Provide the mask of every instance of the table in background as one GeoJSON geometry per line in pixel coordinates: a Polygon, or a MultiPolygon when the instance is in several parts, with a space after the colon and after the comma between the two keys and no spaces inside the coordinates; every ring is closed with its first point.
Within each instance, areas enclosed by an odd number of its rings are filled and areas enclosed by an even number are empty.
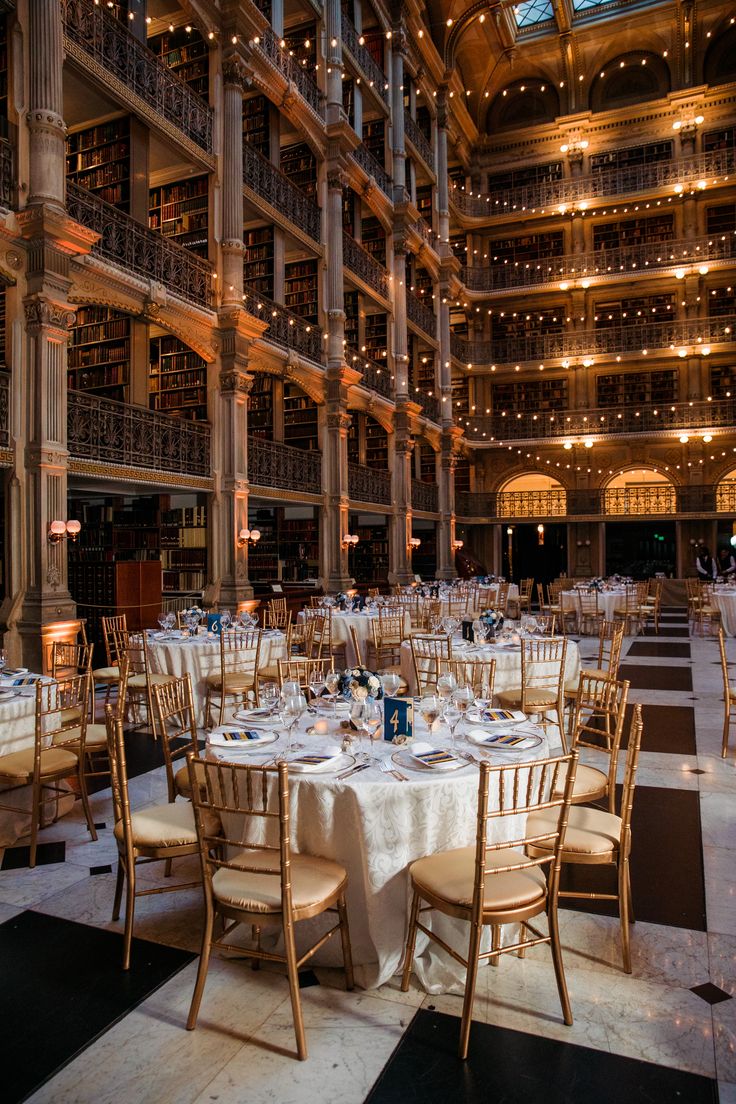
{"type": "Polygon", "coordinates": [[[720,613],[723,630],[730,637],[736,636],[736,586],[715,586],[711,592],[713,601],[720,613]]]}
{"type": "MultiPolygon", "coordinates": [[[[368,645],[373,640],[371,625],[378,620],[378,613],[371,611],[349,613],[332,609],[332,632],[333,644],[345,645],[347,666],[352,666],[357,662],[350,632],[352,626],[355,630],[361,650],[363,662],[367,663],[368,645]]],[[[404,631],[407,636],[410,632],[411,624],[410,616],[407,612],[404,616],[404,631]]],[[[299,616],[299,622],[303,621],[304,617],[303,611],[299,616]]]]}

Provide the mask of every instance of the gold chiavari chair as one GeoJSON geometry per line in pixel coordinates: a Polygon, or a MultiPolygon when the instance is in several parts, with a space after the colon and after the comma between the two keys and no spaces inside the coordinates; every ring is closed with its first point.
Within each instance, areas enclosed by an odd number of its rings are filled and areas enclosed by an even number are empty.
{"type": "Polygon", "coordinates": [[[127,704],[131,705],[134,721],[138,725],[146,723],[151,727],[154,737],[158,737],[156,718],[153,702],[153,686],[163,685],[172,680],[175,676],[169,674],[152,672],[150,668],[146,633],[133,633],[117,629],[112,632],[116,650],[119,657],[124,655],[128,658],[129,670],[127,684],[127,704]],[[146,711],[145,723],[139,719],[139,709],[142,704],[146,711]]]}
{"type": "Polygon", "coordinates": [[[624,594],[618,601],[614,609],[614,619],[624,622],[624,635],[639,634],[643,627],[638,588],[634,585],[630,585],[625,588],[624,594]]]}
{"type": "MultiPolygon", "coordinates": [[[[634,919],[631,895],[630,868],[630,856],[632,843],[631,824],[636,774],[642,738],[641,704],[634,707],[628,738],[626,761],[619,814],[581,805],[570,807],[567,827],[562,844],[557,854],[563,865],[606,865],[615,869],[617,876],[617,893],[605,893],[559,891],[560,898],[583,898],[587,900],[616,900],[619,911],[622,946],[623,968],[626,973],[631,973],[631,958],[629,925],[634,919]]],[[[540,837],[552,826],[553,820],[545,810],[531,814],[527,822],[527,834],[534,841],[527,844],[527,853],[537,856],[550,853],[548,846],[540,837]]]]}
{"type": "Polygon", "coordinates": [[[694,606],[695,620],[693,631],[697,631],[704,636],[706,627],[711,636],[714,629],[720,627],[721,621],[720,611],[715,602],[712,584],[699,582],[699,594],[694,606]]]}
{"type": "Polygon", "coordinates": [[[645,628],[650,619],[654,623],[655,634],[659,635],[659,628],[661,612],[661,604],[663,589],[663,580],[654,578],[649,580],[646,595],[641,603],[641,609],[644,619],[645,628]]]}
{"type": "MultiPolygon", "coordinates": [[[[124,887],[126,892],[123,949],[123,970],[129,970],[134,926],[135,901],[139,897],[177,891],[197,886],[201,882],[171,883],[166,877],[164,884],[142,889],[137,889],[136,872],[138,865],[158,861],[165,861],[167,875],[172,859],[199,853],[199,847],[192,804],[188,802],[168,802],[132,811],[130,806],[122,718],[122,711],[106,705],[106,721],[111,772],[115,838],[118,850],[118,866],[112,916],[113,922],[119,919],[124,887]]],[[[210,829],[216,831],[220,827],[213,822],[210,829]]]]}
{"type": "Polygon", "coordinates": [[[587,761],[579,764],[571,800],[573,804],[596,802],[605,797],[608,801],[609,812],[615,813],[615,790],[617,769],[630,682],[599,676],[590,676],[583,673],[580,678],[578,693],[576,699],[571,747],[575,749],[586,749],[588,758],[595,757],[604,761],[604,769],[590,765],[587,761]]]}
{"type": "MultiPolygon", "coordinates": [[[[84,754],[81,760],[86,779],[109,776],[109,762],[107,750],[106,727],[104,723],[94,723],[94,700],[92,700],[85,728],[84,754]]],[[[52,646],[51,659],[52,678],[58,679],[76,674],[88,674],[88,685],[92,688],[92,646],[84,644],[77,644],[55,641],[52,646]]],[[[117,697],[124,700],[127,686],[127,661],[124,656],[118,666],[117,697]]],[[[62,723],[67,724],[79,724],[80,719],[73,709],[62,713],[62,723]]]]}
{"type": "Polygon", "coordinates": [[[258,682],[259,662],[262,634],[260,629],[247,630],[231,629],[220,634],[220,662],[219,671],[206,677],[205,724],[210,725],[212,702],[219,700],[218,724],[222,724],[225,717],[225,708],[228,699],[244,704],[251,694],[258,705],[258,682]]]}
{"type": "MultiPolygon", "coordinates": [[[[68,677],[79,674],[88,674],[91,685],[92,649],[91,645],[59,641],[53,641],[51,648],[51,674],[54,679],[68,677]]],[[[90,718],[94,718],[94,701],[91,702],[90,718]]],[[[65,722],[74,718],[65,716],[61,718],[65,722]]]]}
{"type": "Polygon", "coordinates": [[[534,587],[534,579],[528,577],[521,580],[519,587],[518,606],[520,614],[530,612],[534,587]]]}
{"type": "Polygon", "coordinates": [[[421,696],[425,691],[436,688],[437,679],[447,664],[452,658],[452,641],[450,636],[440,635],[421,635],[415,634],[410,637],[413,665],[417,688],[417,693],[421,696]]]}
{"type": "Polygon", "coordinates": [[[467,686],[471,687],[476,697],[491,702],[494,694],[495,686],[496,659],[470,658],[472,659],[451,659],[443,664],[442,673],[453,674],[458,686],[467,686]]]}
{"type": "MultiPolygon", "coordinates": [[[[600,623],[598,635],[598,649],[597,658],[584,664],[580,673],[592,677],[617,679],[624,636],[624,623],[620,621],[604,621],[600,623]]],[[[579,687],[579,682],[573,683],[565,683],[564,691],[566,707],[571,711],[571,725],[574,721],[574,709],[579,687]]]]}
{"type": "Polygon", "coordinates": [[[291,620],[291,614],[287,607],[287,598],[270,598],[262,612],[262,624],[263,628],[275,628],[286,632],[288,626],[291,620]]]}
{"type": "Polygon", "coordinates": [[[318,659],[303,657],[292,657],[285,660],[279,659],[277,663],[278,671],[278,682],[279,688],[283,687],[284,682],[291,681],[297,681],[303,691],[307,691],[311,682],[317,677],[324,678],[329,671],[334,669],[329,657],[318,659]]]}
{"type": "Polygon", "coordinates": [[[558,615],[554,613],[538,613],[535,617],[537,628],[543,635],[550,636],[554,635],[558,625],[558,615]]]}
{"type": "Polygon", "coordinates": [[[413,894],[401,989],[408,991],[418,929],[467,968],[458,1055],[462,1060],[467,1057],[478,966],[481,961],[498,962],[500,955],[543,943],[550,944],[564,1022],[572,1025],[572,1014],[565,979],[557,917],[561,853],[578,755],[573,754],[522,765],[492,766],[486,762],[479,763],[476,845],[436,854],[417,860],[408,867],[413,894]],[[467,956],[462,956],[419,919],[421,911],[433,910],[468,922],[470,929],[467,956]],[[543,830],[521,832],[512,825],[507,833],[490,829],[489,822],[517,816],[546,818],[543,830]],[[518,942],[501,946],[500,928],[507,924],[521,925],[518,942]],[[482,928],[492,928],[491,950],[481,951],[482,928]],[[547,920],[546,934],[530,922],[545,913],[547,920]],[[498,795],[499,808],[490,808],[490,794],[498,795]],[[531,854],[529,847],[540,844],[540,855],[531,854]],[[495,841],[509,833],[510,840],[495,841]]]}
{"type": "Polygon", "coordinates": [[[606,618],[603,610],[599,608],[599,592],[595,590],[591,592],[578,591],[576,596],[578,608],[578,627],[581,634],[586,635],[597,635],[600,630],[601,622],[606,618]]]}
{"type": "Polygon", "coordinates": [[[119,638],[116,633],[127,633],[126,614],[101,617],[101,623],[106,659],[106,666],[92,670],[92,689],[93,709],[92,720],[95,721],[96,709],[96,688],[98,684],[105,687],[105,694],[103,708],[109,703],[112,689],[118,686],[120,674],[120,656],[117,649],[119,638]]]}
{"type": "Polygon", "coordinates": [[[339,665],[347,666],[346,641],[337,640],[334,619],[334,612],[332,608],[326,608],[313,611],[305,610],[305,614],[310,614],[313,622],[311,655],[316,658],[329,657],[339,665]]]}
{"type": "Polygon", "coordinates": [[[204,772],[205,786],[193,789],[193,803],[199,841],[206,909],[205,923],[198,972],[186,1028],[195,1029],[213,946],[232,952],[228,937],[242,923],[255,934],[254,947],[238,947],[238,953],[255,959],[282,963],[287,969],[298,1058],[307,1059],[307,1047],[301,1007],[298,970],[334,933],[340,933],[347,990],[353,989],[353,970],[346,903],[347,873],[343,867],[330,859],[291,850],[291,828],[288,768],[285,762],[275,768],[203,761],[189,757],[192,779],[199,766],[204,772]],[[337,913],[337,922],[306,950],[296,950],[295,928],[299,921],[315,918],[326,912],[337,913]],[[261,928],[274,927],[283,935],[284,955],[261,949],[261,928]],[[251,825],[256,831],[260,825],[265,839],[272,839],[269,829],[278,831],[278,841],[245,848],[241,841],[249,836],[251,825]],[[223,936],[214,939],[214,923],[217,916],[223,921],[223,936]],[[209,826],[218,820],[222,826],[217,830],[209,826]]]}
{"type": "Polygon", "coordinates": [[[445,601],[446,611],[446,615],[455,618],[462,618],[467,611],[468,607],[468,596],[457,596],[451,595],[445,601]]]}
{"type": "MultiPolygon", "coordinates": [[[[57,797],[63,792],[59,784],[62,780],[76,775],[88,830],[93,841],[98,839],[89,804],[84,766],[87,722],[87,701],[89,676],[87,672],[54,681],[36,681],[34,746],[0,756],[0,784],[11,790],[31,786],[30,867],[35,867],[39,829],[43,827],[43,809],[45,796],[52,794],[57,797]]],[[[0,807],[18,814],[18,807],[2,803],[0,807]]]]}
{"type": "Polygon", "coordinates": [[[381,608],[376,619],[372,620],[370,624],[372,638],[369,644],[368,655],[368,662],[375,665],[375,669],[385,670],[390,667],[397,667],[400,663],[400,651],[402,642],[405,638],[404,631],[404,612],[400,606],[397,610],[381,608]]]}
{"type": "Polygon", "coordinates": [[[175,762],[185,757],[191,751],[196,752],[198,748],[196,716],[190,675],[188,673],[163,685],[155,686],[153,692],[164,756],[169,801],[174,802],[179,795],[187,798],[191,797],[189,772],[186,763],[175,771],[175,762]]]}
{"type": "Polygon", "coordinates": [[[521,643],[521,685],[501,691],[497,695],[499,704],[505,709],[519,709],[526,714],[539,714],[539,724],[545,727],[550,723],[556,723],[559,728],[562,745],[566,750],[566,735],[564,725],[564,676],[567,642],[565,637],[547,637],[538,639],[523,639],[521,643]],[[552,712],[556,717],[556,721],[551,722],[548,716],[552,712]]]}
{"type": "Polygon", "coordinates": [[[733,711],[736,707],[736,687],[731,683],[729,671],[729,662],[727,658],[725,634],[722,626],[719,630],[719,648],[723,681],[724,701],[724,721],[722,741],[722,758],[727,757],[731,721],[733,711]]]}

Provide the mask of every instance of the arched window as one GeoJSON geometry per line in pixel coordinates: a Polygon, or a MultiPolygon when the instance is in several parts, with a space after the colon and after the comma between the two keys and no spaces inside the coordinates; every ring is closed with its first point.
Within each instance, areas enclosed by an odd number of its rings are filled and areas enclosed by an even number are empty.
{"type": "Polygon", "coordinates": [[[733,469],[721,479],[716,490],[716,510],[721,513],[736,514],[736,469],[733,469]]]}
{"type": "Polygon", "coordinates": [[[535,517],[564,516],[567,510],[566,491],[558,480],[538,472],[529,472],[512,478],[502,485],[497,496],[497,516],[502,517],[535,517]]]}
{"type": "Polygon", "coordinates": [[[652,53],[643,52],[621,55],[604,64],[592,84],[590,100],[591,111],[606,111],[663,97],[670,91],[671,83],[670,74],[666,61],[652,53]]]}
{"type": "Polygon", "coordinates": [[[674,513],[676,509],[676,494],[674,486],[666,476],[654,469],[643,467],[618,472],[605,486],[603,498],[603,510],[606,515],[645,515],[674,513]]]}
{"type": "Polygon", "coordinates": [[[704,81],[714,85],[736,81],[736,26],[715,34],[705,56],[704,69],[704,81]]]}
{"type": "Polygon", "coordinates": [[[496,96],[488,113],[485,130],[489,133],[515,128],[530,126],[553,121],[559,113],[559,97],[553,84],[539,78],[526,78],[514,82],[496,96]]]}

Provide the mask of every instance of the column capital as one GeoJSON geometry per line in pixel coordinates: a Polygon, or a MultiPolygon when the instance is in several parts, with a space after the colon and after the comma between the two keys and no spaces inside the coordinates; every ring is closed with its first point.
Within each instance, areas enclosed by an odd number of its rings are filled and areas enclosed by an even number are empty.
{"type": "Polygon", "coordinates": [[[250,76],[248,68],[242,58],[236,54],[232,54],[223,59],[222,68],[223,83],[226,89],[229,87],[238,89],[242,92],[246,90],[250,82],[250,76]]]}
{"type": "Polygon", "coordinates": [[[349,185],[349,178],[347,172],[341,168],[330,168],[327,174],[327,182],[328,190],[335,191],[341,191],[349,185]]]}
{"type": "Polygon", "coordinates": [[[26,325],[29,329],[38,330],[44,328],[57,331],[61,334],[66,335],[69,329],[73,326],[75,318],[75,312],[66,305],[52,300],[44,296],[34,295],[23,301],[26,325]]]}
{"type": "Polygon", "coordinates": [[[326,418],[326,424],[328,429],[342,431],[347,433],[352,423],[352,418],[347,411],[328,411],[326,418]]]}
{"type": "Polygon", "coordinates": [[[246,396],[250,394],[254,383],[254,376],[236,368],[229,368],[220,372],[219,376],[220,388],[223,394],[238,394],[246,396]]]}

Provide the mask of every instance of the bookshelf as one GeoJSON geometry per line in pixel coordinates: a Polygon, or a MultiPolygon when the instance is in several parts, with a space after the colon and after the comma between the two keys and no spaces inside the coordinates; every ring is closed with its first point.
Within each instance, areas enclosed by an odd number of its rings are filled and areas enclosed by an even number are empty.
{"type": "Polygon", "coordinates": [[[733,126],[709,132],[703,135],[703,146],[704,152],[712,152],[720,150],[732,150],[736,148],[736,126],[733,126]]]}
{"type": "Polygon", "coordinates": [[[358,292],[347,290],[344,293],[345,327],[344,333],[347,345],[355,349],[359,349],[359,307],[358,292]]]}
{"type": "Polygon", "coordinates": [[[319,565],[319,524],[313,507],[259,507],[249,509],[249,527],[260,529],[261,538],[257,545],[249,554],[249,576],[253,582],[281,579],[287,582],[297,582],[317,574],[319,565]]]}
{"type": "Polygon", "coordinates": [[[387,314],[367,314],[365,318],[364,343],[366,356],[383,366],[387,364],[388,333],[387,314]]]}
{"type": "Polygon", "coordinates": [[[296,385],[291,383],[284,383],[283,415],[284,419],[284,442],[288,445],[306,450],[315,450],[319,448],[318,431],[318,409],[316,403],[296,385]]]}
{"type": "Polygon", "coordinates": [[[422,393],[436,394],[435,358],[433,354],[421,346],[419,341],[414,335],[410,335],[410,381],[412,392],[417,386],[422,393]]]}
{"type": "Polygon", "coordinates": [[[452,253],[464,263],[466,259],[467,251],[467,237],[465,233],[451,235],[449,243],[452,253]]]}
{"type": "Polygon", "coordinates": [[[452,377],[451,389],[452,403],[452,409],[454,414],[462,413],[467,414],[470,406],[469,397],[469,377],[464,374],[457,374],[452,377]]]}
{"type": "Polygon", "coordinates": [[[363,143],[379,164],[385,168],[385,123],[383,119],[378,119],[363,123],[362,133],[363,143]]]}
{"type": "Polygon", "coordinates": [[[202,175],[149,190],[149,227],[158,231],[200,256],[207,257],[208,249],[208,175],[202,175]]]}
{"type": "Polygon", "coordinates": [[[317,28],[315,20],[311,20],[289,27],[284,33],[285,48],[288,53],[296,62],[300,66],[312,72],[317,61],[317,28]]]}
{"type": "Polygon", "coordinates": [[[464,307],[451,304],[449,312],[450,324],[451,333],[463,337],[467,337],[468,333],[468,321],[466,312],[464,307]]]}
{"type": "Polygon", "coordinates": [[[674,294],[664,294],[645,297],[630,298],[614,301],[596,302],[594,319],[596,329],[602,329],[614,326],[635,326],[650,322],[663,321],[674,316],[676,304],[674,294]]]}
{"type": "Polygon", "coordinates": [[[250,580],[254,582],[267,579],[275,580],[280,577],[278,566],[278,551],[276,521],[277,508],[249,509],[248,527],[260,529],[261,537],[257,545],[248,551],[248,572],[250,580]]]}
{"type": "Polygon", "coordinates": [[[352,236],[355,236],[355,194],[348,185],[343,191],[342,206],[342,221],[343,229],[352,236]]]}
{"type": "Polygon", "coordinates": [[[351,415],[351,424],[348,434],[348,462],[371,467],[383,471],[388,471],[388,434],[384,427],[369,415],[355,411],[351,415]]]}
{"type": "Polygon", "coordinates": [[[533,413],[543,411],[556,411],[565,409],[568,405],[568,381],[566,377],[526,380],[516,380],[494,383],[491,389],[493,412],[497,414],[510,411],[517,413],[533,413]]]}
{"type": "Polygon", "coordinates": [[[709,207],[706,212],[706,225],[708,234],[718,234],[733,233],[736,229],[736,203],[709,207]]]}
{"type": "Polygon", "coordinates": [[[609,170],[619,170],[673,160],[673,142],[670,138],[666,140],[592,154],[590,158],[590,173],[599,173],[609,170]]]}
{"type": "Polygon", "coordinates": [[[149,345],[149,405],[151,409],[190,420],[207,421],[207,374],[206,361],[176,337],[166,335],[151,338],[149,345]]]}
{"type": "Polygon", "coordinates": [[[307,143],[298,143],[293,145],[282,147],[280,153],[280,165],[281,169],[301,191],[310,196],[316,196],[317,176],[317,167],[316,158],[307,143]]]}
{"type": "Polygon", "coordinates": [[[180,27],[148,39],[148,46],[168,68],[175,72],[191,89],[205,99],[209,98],[209,50],[206,42],[195,28],[180,27]]]}
{"type": "Polygon", "coordinates": [[[416,205],[420,215],[431,227],[433,222],[433,190],[431,185],[424,185],[416,187],[416,205]]]}
{"type": "Polygon", "coordinates": [[[274,292],[274,227],[271,225],[244,231],[244,284],[246,289],[273,298],[274,292]]]}
{"type": "Polygon", "coordinates": [[[416,123],[430,144],[431,143],[432,123],[432,119],[429,111],[425,105],[420,105],[416,107],[415,116],[416,123]]]}
{"type": "Polygon", "coordinates": [[[192,594],[193,598],[201,595],[207,580],[207,510],[205,504],[165,510],[161,512],[160,539],[163,595],[175,595],[192,594]]]}
{"type": "Polygon", "coordinates": [[[365,48],[383,72],[385,73],[384,62],[384,36],[380,29],[373,29],[363,32],[365,48]]]}
{"type": "Polygon", "coordinates": [[[3,13],[0,17],[0,137],[7,137],[9,132],[8,117],[8,51],[7,14],[3,13]]]}
{"type": "Polygon", "coordinates": [[[715,399],[730,398],[736,393],[736,367],[724,364],[711,364],[710,383],[710,396],[715,399]]]}
{"type": "MultiPolygon", "coordinates": [[[[495,193],[523,187],[533,187],[542,183],[552,182],[562,180],[564,176],[564,170],[562,160],[550,163],[529,166],[519,169],[510,169],[505,172],[491,175],[488,179],[488,193],[493,197],[495,193]]],[[[464,176],[459,183],[464,184],[464,176]]]]}
{"type": "Polygon", "coordinates": [[[67,355],[67,384],[70,389],[94,393],[102,397],[123,402],[127,402],[130,374],[131,338],[131,317],[106,307],[93,305],[81,307],[77,312],[75,322],[71,330],[67,355]]]}
{"type": "Polygon", "coordinates": [[[72,131],[67,135],[67,177],[105,201],[128,213],[130,204],[130,119],[126,116],[93,127],[72,131]]]}
{"type": "Polygon", "coordinates": [[[527,312],[501,312],[492,319],[492,336],[497,339],[521,339],[529,337],[562,333],[564,324],[565,312],[563,305],[557,305],[549,308],[527,312]]]}
{"type": "Polygon", "coordinates": [[[265,95],[258,95],[243,100],[242,130],[244,140],[256,149],[266,158],[270,158],[270,133],[269,102],[265,95]]]}
{"type": "Polygon", "coordinates": [[[317,325],[319,315],[318,286],[318,263],[316,259],[290,262],[285,265],[284,276],[284,305],[291,311],[308,322],[317,325]]]}
{"type": "Polygon", "coordinates": [[[489,250],[492,264],[520,264],[563,255],[564,249],[563,241],[564,237],[562,230],[538,234],[510,238],[493,240],[489,242],[489,250]]]}
{"type": "Polygon", "coordinates": [[[274,394],[272,377],[261,373],[256,373],[249,397],[248,408],[248,431],[250,435],[260,439],[272,441],[274,428],[273,421],[274,394]]]}
{"type": "Polygon", "coordinates": [[[359,525],[350,531],[357,531],[359,541],[350,554],[350,567],[357,583],[373,585],[387,581],[389,566],[389,536],[386,522],[367,525],[359,525]]]}
{"type": "Polygon", "coordinates": [[[455,469],[454,482],[456,492],[470,492],[470,465],[469,460],[465,457],[459,457],[457,461],[455,469]]]}
{"type": "Polygon", "coordinates": [[[670,213],[645,218],[629,219],[595,225],[593,229],[593,250],[606,250],[668,241],[674,238],[674,215],[670,213]]]}
{"type": "Polygon", "coordinates": [[[736,294],[733,287],[729,285],[730,286],[711,289],[708,295],[708,313],[710,317],[722,317],[736,314],[736,294]]]}
{"type": "Polygon", "coordinates": [[[651,372],[627,372],[599,375],[596,380],[597,406],[606,407],[644,403],[664,403],[677,401],[678,394],[678,370],[663,370],[651,372]]]}
{"type": "Polygon", "coordinates": [[[413,288],[417,297],[425,301],[431,310],[433,309],[432,304],[433,284],[431,275],[424,268],[416,267],[413,280],[413,288]]]}
{"type": "Polygon", "coordinates": [[[386,235],[382,225],[375,216],[362,219],[361,228],[361,243],[374,259],[384,266],[386,265],[386,235]]]}
{"type": "Polygon", "coordinates": [[[342,100],[343,110],[351,126],[355,129],[355,87],[353,77],[348,77],[342,83],[342,100]]]}
{"type": "Polygon", "coordinates": [[[418,455],[418,478],[425,483],[435,484],[437,480],[436,454],[429,444],[420,443],[417,451],[418,455]]]}

